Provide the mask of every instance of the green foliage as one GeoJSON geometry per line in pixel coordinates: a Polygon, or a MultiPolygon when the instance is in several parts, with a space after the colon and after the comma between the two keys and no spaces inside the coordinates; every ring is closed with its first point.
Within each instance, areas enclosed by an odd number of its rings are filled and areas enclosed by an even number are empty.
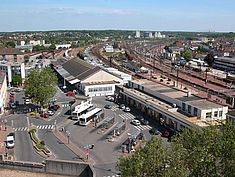
{"type": "Polygon", "coordinates": [[[54,96],[56,92],[57,78],[55,74],[50,68],[45,68],[41,70],[38,69],[34,70],[30,73],[30,75],[26,78],[25,85],[25,92],[31,97],[34,102],[38,103],[42,106],[46,103],[54,96]]]}
{"type": "Polygon", "coordinates": [[[190,50],[185,50],[182,55],[187,61],[190,61],[192,58],[192,51],[190,50]]]}
{"type": "Polygon", "coordinates": [[[33,51],[35,52],[40,51],[44,51],[49,49],[43,45],[35,45],[37,46],[33,46],[33,51]]]}
{"type": "Polygon", "coordinates": [[[186,176],[193,177],[234,177],[235,171],[235,124],[228,123],[220,127],[214,126],[208,127],[201,129],[191,129],[193,130],[186,129],[176,137],[173,139],[172,143],[168,146],[163,145],[162,141],[155,138],[150,141],[146,146],[135,153],[127,157],[121,157],[119,163],[119,168],[123,177],[141,177],[145,176],[162,177],[160,176],[169,177],[182,177],[186,176]]]}
{"type": "Polygon", "coordinates": [[[21,85],[22,83],[22,79],[20,75],[14,75],[12,78],[12,84],[15,86],[21,85]]]}
{"type": "Polygon", "coordinates": [[[214,58],[213,54],[209,53],[205,58],[204,61],[211,67],[213,64],[215,59],[214,58]]]}
{"type": "Polygon", "coordinates": [[[50,50],[55,50],[56,48],[55,44],[51,44],[48,48],[50,50]]]}
{"type": "Polygon", "coordinates": [[[15,42],[11,41],[8,41],[4,43],[4,47],[11,48],[15,48],[16,44],[15,46],[15,42]]]}

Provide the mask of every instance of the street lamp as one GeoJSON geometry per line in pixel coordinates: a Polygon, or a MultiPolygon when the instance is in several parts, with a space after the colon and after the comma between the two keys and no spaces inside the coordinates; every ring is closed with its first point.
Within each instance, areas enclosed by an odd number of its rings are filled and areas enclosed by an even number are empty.
{"type": "Polygon", "coordinates": [[[70,141],[70,132],[67,130],[66,132],[68,140],[68,145],[70,141]]]}
{"type": "Polygon", "coordinates": [[[5,118],[5,131],[7,130],[7,126],[6,123],[7,125],[7,120],[5,118]]]}

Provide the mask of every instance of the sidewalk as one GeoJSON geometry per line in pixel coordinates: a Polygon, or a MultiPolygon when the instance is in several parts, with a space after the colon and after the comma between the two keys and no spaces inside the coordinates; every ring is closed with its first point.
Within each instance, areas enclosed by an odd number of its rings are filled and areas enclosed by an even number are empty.
{"type": "Polygon", "coordinates": [[[54,132],[53,130],[53,134],[57,137],[56,138],[59,140],[65,145],[73,152],[82,160],[86,162],[90,163],[94,165],[95,163],[95,162],[89,155],[89,159],[87,160],[86,161],[87,154],[82,150],[78,147],[72,142],[70,141],[68,144],[68,140],[67,136],[66,136],[61,132],[59,130],[55,130],[54,132]]]}
{"type": "Polygon", "coordinates": [[[0,128],[0,154],[5,155],[6,153],[5,140],[6,142],[7,136],[8,134],[14,130],[12,128],[7,126],[7,128],[5,131],[5,125],[2,125],[1,123],[0,128]]]}

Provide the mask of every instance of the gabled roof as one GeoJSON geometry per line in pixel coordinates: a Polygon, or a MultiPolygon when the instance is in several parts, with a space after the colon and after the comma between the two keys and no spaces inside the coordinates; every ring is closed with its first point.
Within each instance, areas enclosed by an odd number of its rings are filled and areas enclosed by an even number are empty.
{"type": "Polygon", "coordinates": [[[56,67],[57,72],[68,81],[71,81],[75,79],[81,80],[80,81],[85,79],[91,75],[101,70],[99,67],[88,64],[87,62],[80,59],[72,59],[63,64],[62,65],[61,67],[56,67]]]}
{"type": "Polygon", "coordinates": [[[19,49],[13,48],[0,48],[0,55],[23,55],[23,54],[19,49]]]}

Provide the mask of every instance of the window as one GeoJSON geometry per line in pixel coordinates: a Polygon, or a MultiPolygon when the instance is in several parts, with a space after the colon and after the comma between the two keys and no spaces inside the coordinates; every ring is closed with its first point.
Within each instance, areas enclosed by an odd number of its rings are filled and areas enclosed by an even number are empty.
{"type": "Polygon", "coordinates": [[[194,108],[194,115],[197,116],[198,109],[196,108],[194,108]]]}
{"type": "Polygon", "coordinates": [[[182,109],[184,112],[186,108],[184,107],[186,107],[185,103],[182,103],[182,109]]]}
{"type": "Polygon", "coordinates": [[[191,114],[191,107],[192,109],[191,105],[188,105],[188,113],[191,114]]]}
{"type": "Polygon", "coordinates": [[[218,117],[218,111],[215,111],[214,113],[214,117],[218,117]]]}
{"type": "Polygon", "coordinates": [[[223,111],[219,111],[219,117],[222,117],[223,113],[223,111]]]}
{"type": "Polygon", "coordinates": [[[206,118],[211,118],[212,116],[212,112],[208,112],[207,114],[206,112],[206,118]]]}

